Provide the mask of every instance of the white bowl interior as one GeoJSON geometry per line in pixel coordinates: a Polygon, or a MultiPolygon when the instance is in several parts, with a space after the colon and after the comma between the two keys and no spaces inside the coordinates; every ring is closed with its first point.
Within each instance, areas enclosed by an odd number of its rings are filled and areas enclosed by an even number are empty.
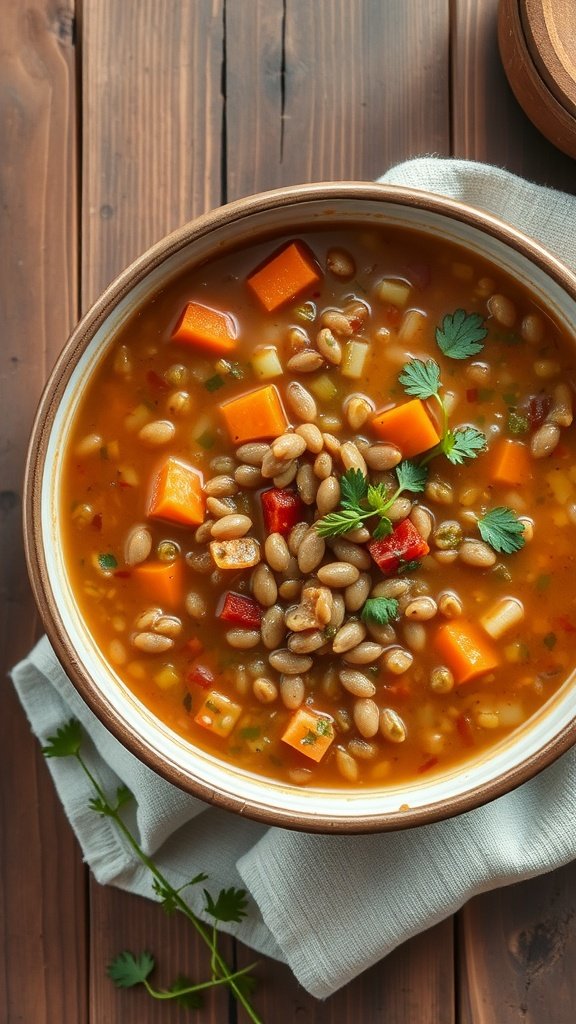
{"type": "Polygon", "coordinates": [[[404,809],[431,808],[449,798],[462,796],[491,782],[536,753],[571,722],[574,716],[573,701],[564,699],[573,686],[573,676],[531,721],[493,749],[439,776],[422,777],[417,784],[393,784],[348,792],[336,789],[312,787],[303,789],[260,778],[223,762],[194,747],[163,724],[133,695],[98,651],[80,615],[67,577],[58,511],[62,469],[62,455],[81,396],[94,369],[109,348],[119,328],[147,298],[187,265],[191,267],[229,246],[241,244],[261,231],[287,231],[293,224],[353,221],[418,229],[461,244],[500,265],[529,287],[543,306],[548,307],[559,323],[572,332],[576,321],[576,303],[551,277],[511,247],[467,224],[430,211],[366,199],[333,199],[285,206],[240,217],[191,241],[150,272],[109,314],[73,370],[57,411],[48,445],[41,485],[41,514],[45,556],[49,579],[65,630],[79,658],[113,719],[133,731],[153,758],[159,758],[185,787],[230,796],[236,811],[277,816],[279,824],[290,824],[292,818],[317,818],[329,830],[337,827],[340,821],[402,814],[404,809]]]}

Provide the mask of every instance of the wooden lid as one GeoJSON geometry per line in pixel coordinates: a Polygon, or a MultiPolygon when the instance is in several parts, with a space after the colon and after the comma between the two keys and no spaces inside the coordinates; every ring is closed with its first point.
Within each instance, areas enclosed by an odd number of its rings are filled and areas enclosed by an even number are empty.
{"type": "Polygon", "coordinates": [[[576,157],[576,0],[500,0],[498,20],[498,39],[503,65],[514,95],[526,114],[545,137],[569,156],[576,157]]]}

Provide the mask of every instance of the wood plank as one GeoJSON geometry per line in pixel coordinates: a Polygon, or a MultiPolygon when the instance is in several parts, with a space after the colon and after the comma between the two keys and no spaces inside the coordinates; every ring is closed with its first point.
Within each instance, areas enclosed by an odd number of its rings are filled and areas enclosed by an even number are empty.
{"type": "Polygon", "coordinates": [[[546,876],[485,895],[472,901],[461,916],[459,946],[462,963],[460,1018],[461,1024],[540,1024],[547,1021],[557,1024],[573,1024],[576,999],[576,984],[573,967],[576,956],[576,865],[572,864],[546,876]]]}
{"type": "Polygon", "coordinates": [[[2,555],[0,590],[0,641],[3,683],[0,694],[0,1020],[8,1022],[82,1024],[86,1019],[85,873],[75,839],[64,818],[47,771],[17,700],[4,675],[28,651],[39,629],[24,562],[20,527],[22,470],[34,409],[48,372],[77,315],[76,98],[73,0],[0,0],[0,136],[2,140],[0,244],[0,320],[4,332],[0,352],[0,407],[2,411],[0,447],[0,548],[2,555]]]}
{"type": "Polygon", "coordinates": [[[221,143],[223,108],[221,90],[221,71],[223,55],[223,0],[163,0],[102,1],[85,5],[83,21],[83,119],[82,300],[84,309],[123,267],[165,234],[221,202],[221,143]]]}
{"type": "Polygon", "coordinates": [[[228,0],[226,7],[226,65],[227,199],[261,190],[305,181],[376,178],[395,162],[423,153],[449,154],[448,7],[446,0],[386,0],[363,0],[352,5],[346,0],[319,0],[309,5],[287,0],[272,0],[265,4],[247,4],[242,0],[228,0]],[[425,45],[425,59],[409,60],[408,55],[422,53],[425,45]]]}
{"type": "MultiPolygon", "coordinates": [[[[85,6],[82,29],[83,91],[82,305],[85,309],[115,274],[160,237],[221,201],[221,163],[222,103],[220,84],[223,44],[223,5],[221,0],[162,2],[155,0],[102,0],[85,6]]],[[[183,917],[166,917],[156,903],[90,882],[90,1019],[96,1024],[168,1024],[182,1020],[182,1008],[152,1001],[144,991],[118,991],[105,976],[105,966],[121,949],[149,950],[159,959],[158,983],[169,984],[180,971],[204,981],[209,975],[209,958],[183,917]]],[[[227,1021],[227,993],[221,988],[205,998],[201,1021],[227,1021]]],[[[224,938],[223,949],[230,958],[233,944],[224,938]]]]}
{"type": "MultiPolygon", "coordinates": [[[[347,1024],[356,1021],[372,1024],[411,1024],[428,1021],[438,1024],[455,1024],[455,1000],[453,982],[453,919],[451,918],[400,946],[385,959],[326,1000],[321,1002],[315,999],[296,983],[292,974],[286,966],[275,961],[262,959],[257,973],[258,987],[252,999],[263,1020],[275,1024],[291,1024],[295,1021],[312,1021],[316,1024],[347,1024]]],[[[250,963],[254,953],[239,943],[238,966],[250,963]]]]}
{"type": "Polygon", "coordinates": [[[506,79],[498,51],[497,36],[497,18],[498,0],[454,0],[451,24],[453,156],[502,165],[513,172],[539,183],[576,193],[576,178],[573,161],[545,140],[525,115],[515,99],[506,79]]]}

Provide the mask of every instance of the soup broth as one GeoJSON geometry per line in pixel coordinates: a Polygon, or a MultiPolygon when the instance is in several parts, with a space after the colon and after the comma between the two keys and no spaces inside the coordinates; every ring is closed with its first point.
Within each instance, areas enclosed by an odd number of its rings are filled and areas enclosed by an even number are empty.
{"type": "Polygon", "coordinates": [[[517,282],[473,253],[399,229],[334,227],[261,241],[180,275],[159,292],[121,329],[85,391],[65,456],[61,509],[70,582],[87,626],[115,672],[146,706],[189,742],[252,772],[298,785],[369,787],[410,780],[469,760],[526,722],[566,680],[573,668],[576,495],[573,343],[517,282]]]}

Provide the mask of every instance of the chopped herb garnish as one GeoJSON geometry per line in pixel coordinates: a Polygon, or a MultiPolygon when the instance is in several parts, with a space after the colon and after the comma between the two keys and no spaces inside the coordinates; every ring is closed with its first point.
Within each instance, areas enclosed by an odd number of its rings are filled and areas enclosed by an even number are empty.
{"type": "Polygon", "coordinates": [[[507,427],[508,434],[519,435],[526,434],[530,428],[529,420],[527,416],[518,412],[514,409],[511,409],[508,414],[507,427]]]}
{"type": "Polygon", "coordinates": [[[207,429],[203,433],[198,436],[197,441],[205,450],[209,450],[214,446],[216,438],[213,432],[207,429]]]}
{"type": "Polygon", "coordinates": [[[510,554],[519,551],[524,545],[525,541],[523,536],[524,528],[517,515],[512,509],[501,506],[491,510],[478,520],[478,526],[482,539],[498,553],[510,554]]]}
{"type": "Polygon", "coordinates": [[[316,725],[316,731],[318,735],[323,736],[332,736],[332,727],[330,721],[327,719],[319,719],[316,725]]]}
{"type": "Polygon", "coordinates": [[[543,642],[547,649],[552,650],[555,646],[557,642],[557,638],[555,632],[548,632],[543,638],[543,642]]]}
{"type": "Polygon", "coordinates": [[[316,305],[310,301],[296,307],[294,311],[295,317],[302,322],[310,322],[314,320],[316,316],[316,305]]]}
{"type": "Polygon", "coordinates": [[[397,617],[399,609],[398,601],[393,598],[377,597],[368,599],[362,608],[361,617],[364,621],[370,621],[380,625],[388,625],[391,621],[397,617]]]}
{"type": "Polygon", "coordinates": [[[466,359],[482,351],[484,339],[489,334],[479,313],[468,313],[461,308],[452,313],[445,316],[440,327],[436,328],[436,342],[444,355],[454,359],[466,359]]]}
{"type": "Polygon", "coordinates": [[[422,564],[421,560],[415,559],[411,559],[413,560],[403,561],[401,560],[400,564],[397,570],[397,575],[402,575],[406,573],[411,573],[419,570],[422,564]]]}
{"type": "Polygon", "coordinates": [[[444,454],[452,464],[462,464],[465,459],[475,459],[478,454],[486,449],[486,437],[482,432],[471,426],[461,427],[451,429],[448,422],[448,416],[445,404],[440,392],[443,386],[440,377],[440,369],[438,363],[432,359],[425,360],[414,359],[404,365],[398,379],[407,394],[424,400],[435,399],[441,410],[441,428],[442,434],[440,442],[427,452],[419,467],[420,469],[439,454],[444,454]]]}
{"type": "Polygon", "coordinates": [[[225,382],[224,378],[218,373],[212,376],[204,381],[204,386],[207,391],[211,393],[219,389],[224,386],[225,382]]]}
{"type": "Polygon", "coordinates": [[[103,571],[112,571],[117,568],[118,564],[116,557],[111,553],[100,553],[98,556],[98,563],[100,567],[103,571]]]}
{"type": "Polygon", "coordinates": [[[550,585],[551,581],[551,575],[547,574],[540,574],[536,579],[535,583],[535,587],[538,593],[542,593],[546,591],[550,585]]]}
{"type": "Polygon", "coordinates": [[[262,729],[258,726],[246,726],[239,730],[239,735],[242,739],[247,740],[253,740],[259,738],[262,729]]]}
{"type": "Polygon", "coordinates": [[[300,743],[303,745],[313,745],[317,740],[317,734],[313,731],[309,729],[303,737],[301,738],[300,743]]]}
{"type": "Polygon", "coordinates": [[[219,715],[221,712],[217,705],[209,699],[207,699],[205,705],[206,709],[210,710],[213,713],[219,715]]]}
{"type": "Polygon", "coordinates": [[[426,468],[405,460],[396,467],[397,488],[392,491],[383,484],[370,485],[360,469],[349,469],[340,477],[341,499],[341,510],[331,512],[316,522],[315,527],[321,537],[339,536],[359,527],[368,519],[377,516],[379,520],[373,532],[374,539],[380,539],[392,533],[392,522],[386,514],[396,500],[404,491],[418,492],[424,490],[427,474],[426,468]]]}

